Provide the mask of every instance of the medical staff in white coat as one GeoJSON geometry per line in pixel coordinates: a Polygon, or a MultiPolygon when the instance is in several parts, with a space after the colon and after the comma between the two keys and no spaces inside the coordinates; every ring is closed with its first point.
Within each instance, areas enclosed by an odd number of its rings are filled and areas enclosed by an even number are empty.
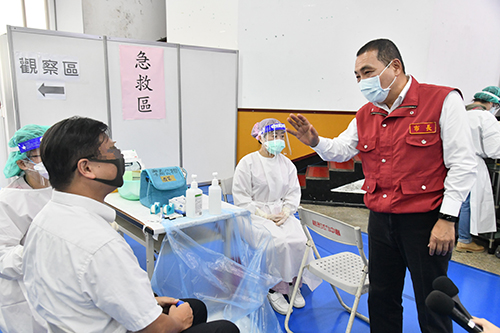
{"type": "Polygon", "coordinates": [[[50,199],[52,191],[49,185],[48,176],[41,162],[39,147],[41,138],[48,127],[35,125],[26,125],[15,133],[9,142],[9,146],[12,150],[4,169],[5,178],[12,178],[12,182],[0,191],[0,331],[5,332],[47,332],[45,321],[32,310],[26,300],[24,285],[22,281],[22,262],[25,236],[34,217],[50,199]]]}
{"type": "MultiPolygon", "coordinates": [[[[281,275],[282,281],[270,290],[267,297],[274,310],[281,314],[286,314],[289,304],[283,295],[291,295],[305,249],[307,240],[300,223],[294,216],[300,202],[301,192],[296,168],[289,158],[285,157],[281,152],[287,145],[285,125],[274,119],[270,118],[263,120],[255,125],[252,130],[252,134],[261,144],[261,148],[257,151],[249,154],[242,158],[236,168],[233,178],[233,185],[232,192],[235,205],[247,209],[252,213],[251,217],[252,223],[262,225],[272,234],[278,262],[274,263],[281,275]]],[[[305,270],[303,280],[313,291],[322,281],[310,274],[305,270]]],[[[293,307],[300,308],[305,307],[305,301],[299,289],[293,307]]]]}
{"type": "Polygon", "coordinates": [[[477,180],[470,193],[467,199],[462,205],[459,217],[458,238],[456,249],[459,252],[480,252],[484,251],[484,247],[474,242],[471,235],[477,235],[481,233],[496,232],[496,221],[494,201],[489,173],[483,158],[500,158],[500,124],[494,116],[499,107],[500,99],[500,88],[495,86],[489,86],[474,95],[474,99],[472,104],[466,106],[470,126],[478,164],[477,171],[477,180]]]}

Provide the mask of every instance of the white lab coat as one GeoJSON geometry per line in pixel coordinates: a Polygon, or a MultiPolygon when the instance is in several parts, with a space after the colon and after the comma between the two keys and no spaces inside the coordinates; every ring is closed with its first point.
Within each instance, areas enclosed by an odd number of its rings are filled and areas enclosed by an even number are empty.
{"type": "Polygon", "coordinates": [[[32,189],[30,185],[28,185],[28,184],[24,178],[24,173],[22,173],[21,176],[18,177],[12,180],[5,188],[20,189],[25,189],[30,190],[32,189]]]}
{"type": "MultiPolygon", "coordinates": [[[[258,151],[249,154],[242,158],[236,168],[233,178],[233,185],[232,192],[235,205],[247,209],[251,212],[252,224],[259,224],[265,227],[272,235],[276,252],[277,263],[273,263],[277,268],[283,281],[287,283],[292,282],[293,278],[297,276],[305,249],[307,240],[300,223],[293,215],[300,203],[301,192],[296,168],[288,158],[280,154],[273,158],[263,157],[258,151]],[[284,206],[289,207],[291,214],[283,225],[277,227],[274,221],[255,215],[257,207],[267,214],[277,214],[281,212],[284,206]]],[[[313,291],[322,281],[306,270],[303,277],[303,281],[313,291]]],[[[288,294],[287,290],[274,290],[288,294]]],[[[312,251],[309,260],[313,260],[312,251]]]]}
{"type": "Polygon", "coordinates": [[[15,187],[23,187],[23,182],[21,178],[0,191],[0,331],[5,332],[47,332],[45,321],[32,310],[27,302],[22,276],[22,268],[23,246],[26,234],[34,217],[51,198],[52,188],[38,189],[21,189],[15,187]]]}
{"type": "Polygon", "coordinates": [[[489,173],[483,158],[500,158],[500,124],[494,116],[490,112],[481,110],[471,110],[467,112],[478,165],[477,170],[477,180],[470,193],[470,206],[471,212],[470,233],[474,235],[481,233],[496,232],[496,220],[493,195],[489,173]]]}

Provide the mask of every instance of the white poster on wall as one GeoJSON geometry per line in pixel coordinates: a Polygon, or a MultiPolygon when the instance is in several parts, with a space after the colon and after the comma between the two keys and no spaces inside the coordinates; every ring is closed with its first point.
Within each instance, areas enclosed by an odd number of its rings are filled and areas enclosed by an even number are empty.
{"type": "Polygon", "coordinates": [[[165,103],[164,57],[163,49],[159,48],[131,45],[120,45],[120,68],[122,99],[122,107],[123,119],[127,120],[140,119],[164,119],[166,114],[165,103]]]}

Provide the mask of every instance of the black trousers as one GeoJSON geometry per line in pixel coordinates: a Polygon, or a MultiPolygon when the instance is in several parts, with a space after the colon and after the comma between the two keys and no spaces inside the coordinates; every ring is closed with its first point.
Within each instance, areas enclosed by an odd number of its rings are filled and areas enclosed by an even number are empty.
{"type": "MultiPolygon", "coordinates": [[[[189,328],[181,332],[190,333],[238,333],[239,331],[238,327],[230,321],[224,320],[219,320],[207,322],[207,309],[205,304],[201,301],[197,299],[182,299],[182,301],[189,303],[192,309],[193,313],[193,325],[189,328]]],[[[168,314],[167,310],[163,311],[168,314]]]]}
{"type": "Polygon", "coordinates": [[[452,321],[447,317],[436,314],[425,305],[425,299],[432,290],[432,283],[434,279],[447,273],[451,252],[445,256],[437,255],[430,256],[428,246],[431,231],[438,218],[439,209],[426,213],[394,214],[370,212],[368,229],[369,249],[369,275],[370,285],[368,301],[371,333],[393,333],[402,332],[403,313],[402,298],[406,268],[409,270],[413,284],[420,328],[423,333],[437,332],[441,333],[452,332],[452,321]]]}

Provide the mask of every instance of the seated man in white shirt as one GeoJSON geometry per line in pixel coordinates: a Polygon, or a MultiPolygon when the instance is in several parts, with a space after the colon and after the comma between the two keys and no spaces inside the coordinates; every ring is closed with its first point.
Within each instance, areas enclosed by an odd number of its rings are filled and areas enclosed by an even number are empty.
{"type": "Polygon", "coordinates": [[[53,332],[124,332],[129,331],[152,332],[240,332],[232,322],[223,320],[206,323],[206,307],[200,300],[188,299],[183,303],[169,297],[154,297],[147,274],[139,265],[129,245],[109,224],[115,220],[115,211],[103,203],[105,196],[123,184],[124,163],[123,156],[107,134],[107,125],[94,119],[74,117],[60,121],[46,132],[40,147],[42,159],[50,176],[51,185],[55,189],[51,200],[34,219],[26,238],[23,263],[24,281],[26,286],[28,299],[35,309],[48,323],[53,332]]]}

